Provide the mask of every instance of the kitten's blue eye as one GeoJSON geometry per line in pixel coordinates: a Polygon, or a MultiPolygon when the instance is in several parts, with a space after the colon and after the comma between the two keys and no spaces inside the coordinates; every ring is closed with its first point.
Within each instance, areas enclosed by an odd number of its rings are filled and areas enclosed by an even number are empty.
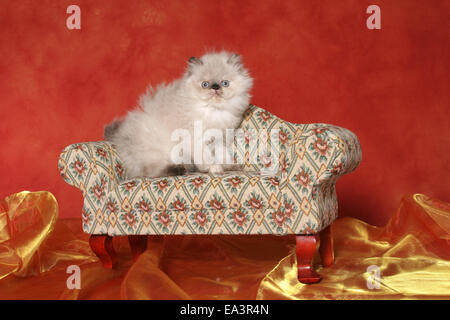
{"type": "Polygon", "coordinates": [[[201,85],[203,89],[204,88],[208,88],[210,85],[211,84],[207,81],[203,81],[201,85]]]}
{"type": "Polygon", "coordinates": [[[229,81],[227,80],[222,80],[221,82],[221,86],[224,87],[228,87],[229,85],[229,81]]]}

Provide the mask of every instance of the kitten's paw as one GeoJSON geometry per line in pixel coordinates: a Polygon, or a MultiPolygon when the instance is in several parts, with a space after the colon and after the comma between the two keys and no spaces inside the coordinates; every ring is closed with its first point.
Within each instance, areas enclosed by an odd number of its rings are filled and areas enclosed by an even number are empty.
{"type": "Polygon", "coordinates": [[[211,165],[209,169],[209,173],[215,174],[219,174],[224,172],[223,167],[221,165],[217,165],[218,164],[214,165],[211,165]]]}
{"type": "Polygon", "coordinates": [[[167,175],[170,176],[178,176],[183,175],[187,173],[187,170],[185,166],[181,165],[176,165],[168,167],[167,171],[167,175]]]}

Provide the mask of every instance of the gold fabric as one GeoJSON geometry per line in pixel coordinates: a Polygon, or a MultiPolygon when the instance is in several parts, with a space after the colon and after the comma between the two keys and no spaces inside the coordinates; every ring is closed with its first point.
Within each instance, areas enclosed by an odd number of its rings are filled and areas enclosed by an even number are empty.
{"type": "Polygon", "coordinates": [[[354,218],[340,218],[333,223],[331,231],[335,248],[335,265],[323,269],[317,256],[318,271],[324,279],[318,284],[306,285],[298,283],[296,276],[295,242],[293,236],[174,236],[170,237],[152,236],[149,241],[149,248],[133,265],[126,237],[116,237],[113,241],[119,256],[119,267],[114,270],[105,269],[90,250],[88,243],[89,235],[82,232],[80,219],[57,220],[57,202],[49,192],[22,192],[6,198],[0,204],[0,299],[362,299],[435,298],[450,299],[450,205],[420,194],[405,196],[402,200],[399,208],[385,227],[375,227],[354,218]],[[81,268],[81,289],[67,289],[66,282],[69,276],[66,272],[67,266],[76,264],[81,268]],[[371,265],[380,269],[380,288],[369,289],[367,283],[373,275],[366,270],[371,265]]]}

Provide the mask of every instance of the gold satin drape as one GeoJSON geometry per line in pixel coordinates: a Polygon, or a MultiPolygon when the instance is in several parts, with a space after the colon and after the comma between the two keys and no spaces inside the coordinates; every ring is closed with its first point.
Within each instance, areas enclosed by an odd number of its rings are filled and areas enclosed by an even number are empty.
{"type": "Polygon", "coordinates": [[[127,242],[125,237],[114,238],[114,244],[119,257],[119,267],[114,270],[105,269],[91,251],[88,244],[89,235],[82,233],[80,219],[57,220],[58,208],[55,198],[48,192],[22,192],[9,196],[0,202],[0,299],[396,299],[400,298],[441,299],[450,299],[450,205],[421,194],[405,196],[402,200],[399,208],[385,227],[375,227],[353,218],[342,218],[335,221],[331,230],[335,248],[335,264],[328,268],[320,268],[320,258],[316,257],[319,272],[324,279],[318,284],[306,285],[298,283],[296,276],[295,242],[293,236],[192,236],[150,237],[148,250],[133,264],[127,242]],[[68,276],[66,270],[69,265],[79,265],[81,270],[81,289],[68,289],[66,283],[68,276]],[[373,274],[366,269],[372,265],[380,269],[379,288],[368,289],[368,284],[373,274]]]}

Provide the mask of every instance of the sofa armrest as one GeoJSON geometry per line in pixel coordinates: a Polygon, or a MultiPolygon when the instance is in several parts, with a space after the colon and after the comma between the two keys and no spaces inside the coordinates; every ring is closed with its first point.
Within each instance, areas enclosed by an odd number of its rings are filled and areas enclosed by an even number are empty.
{"type": "Polygon", "coordinates": [[[333,181],[344,174],[349,173],[356,169],[360,162],[362,157],[360,144],[355,134],[348,130],[337,126],[324,124],[315,124],[308,127],[307,131],[298,131],[291,143],[285,170],[284,184],[295,182],[300,186],[317,185],[329,180],[333,181]]]}
{"type": "Polygon", "coordinates": [[[114,146],[109,142],[103,140],[98,142],[89,142],[73,144],[66,147],[61,153],[59,159],[59,166],[60,174],[67,183],[80,189],[84,193],[91,189],[94,185],[101,187],[93,191],[104,190],[105,187],[110,190],[124,179],[126,175],[124,167],[114,146]]]}

